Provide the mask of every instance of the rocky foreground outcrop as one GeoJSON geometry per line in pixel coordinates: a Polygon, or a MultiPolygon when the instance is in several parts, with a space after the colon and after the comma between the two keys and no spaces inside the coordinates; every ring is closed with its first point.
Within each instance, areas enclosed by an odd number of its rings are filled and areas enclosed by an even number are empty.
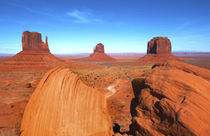
{"type": "Polygon", "coordinates": [[[204,136],[210,136],[210,117],[209,119],[210,111],[210,70],[204,69],[181,62],[175,61],[170,61],[163,64],[158,64],[154,66],[152,70],[142,75],[138,78],[133,80],[132,83],[133,88],[135,97],[132,102],[131,107],[132,114],[133,118],[132,120],[131,131],[133,135],[138,136],[161,136],[165,135],[170,136],[191,136],[195,135],[204,136]]]}
{"type": "Polygon", "coordinates": [[[24,31],[22,37],[22,51],[11,57],[0,62],[0,70],[3,71],[33,71],[48,70],[52,68],[57,66],[66,65],[67,63],[63,60],[60,59],[56,57],[52,54],[50,53],[46,36],[46,43],[42,42],[40,33],[34,32],[24,31]]]}
{"type": "Polygon", "coordinates": [[[116,61],[115,59],[111,57],[106,54],[105,55],[104,46],[102,43],[99,43],[99,45],[98,43],[94,49],[94,52],[89,56],[80,60],[84,61],[88,61],[99,62],[103,62],[116,61]]]}
{"type": "Polygon", "coordinates": [[[21,136],[112,136],[112,125],[110,117],[108,113],[107,106],[106,98],[99,91],[84,84],[78,77],[78,76],[71,71],[67,68],[55,68],[46,73],[40,82],[38,86],[32,95],[27,105],[23,116],[21,128],[21,136]]]}
{"type": "Polygon", "coordinates": [[[142,57],[138,60],[140,64],[145,65],[151,65],[157,63],[161,63],[165,62],[169,60],[179,60],[178,58],[171,54],[171,48],[172,48],[170,40],[166,37],[154,37],[153,39],[148,42],[147,49],[147,55],[146,55],[142,57]]]}

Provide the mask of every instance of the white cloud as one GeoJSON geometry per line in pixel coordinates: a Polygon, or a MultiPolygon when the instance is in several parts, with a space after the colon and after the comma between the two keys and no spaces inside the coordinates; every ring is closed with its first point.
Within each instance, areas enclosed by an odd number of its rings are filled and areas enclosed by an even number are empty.
{"type": "Polygon", "coordinates": [[[79,11],[77,10],[73,10],[75,11],[69,12],[66,14],[76,19],[75,21],[78,22],[85,23],[89,23],[90,21],[88,18],[89,14],[88,16],[88,13],[79,11]]]}
{"type": "Polygon", "coordinates": [[[81,11],[76,9],[70,12],[68,12],[65,14],[75,19],[74,22],[75,23],[92,23],[90,22],[102,23],[103,21],[103,20],[96,18],[94,18],[94,16],[91,12],[87,11],[81,11]]]}

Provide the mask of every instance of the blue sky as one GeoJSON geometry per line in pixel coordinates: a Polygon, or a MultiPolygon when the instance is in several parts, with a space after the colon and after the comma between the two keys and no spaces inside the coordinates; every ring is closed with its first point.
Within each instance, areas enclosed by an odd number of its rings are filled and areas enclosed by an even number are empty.
{"type": "Polygon", "coordinates": [[[42,33],[43,41],[46,34],[47,35],[50,49],[52,53],[62,54],[71,53],[85,53],[92,52],[94,46],[98,43],[103,43],[105,46],[105,51],[109,53],[128,52],[146,52],[147,42],[155,36],[168,36],[172,43],[172,51],[197,51],[210,52],[210,0],[0,0],[0,53],[16,53],[21,51],[22,46],[21,39],[23,31],[28,30],[42,33]]]}

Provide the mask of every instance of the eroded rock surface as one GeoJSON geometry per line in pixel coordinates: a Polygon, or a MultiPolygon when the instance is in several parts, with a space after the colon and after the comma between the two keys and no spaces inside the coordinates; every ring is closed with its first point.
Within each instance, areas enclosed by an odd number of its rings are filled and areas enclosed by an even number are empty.
{"type": "Polygon", "coordinates": [[[141,65],[152,65],[156,63],[161,63],[165,62],[169,60],[179,60],[178,58],[171,54],[171,48],[172,48],[170,40],[166,37],[154,37],[153,39],[148,42],[147,49],[147,55],[146,55],[142,57],[138,60],[141,65]]]}
{"type": "Polygon", "coordinates": [[[22,47],[23,51],[32,50],[47,51],[49,52],[47,37],[46,35],[46,41],[45,43],[42,41],[41,34],[36,32],[32,32],[26,31],[24,33],[23,31],[22,40],[22,47]]]}
{"type": "Polygon", "coordinates": [[[108,113],[107,106],[106,98],[99,91],[84,84],[78,77],[78,76],[71,71],[67,68],[56,68],[51,70],[47,73],[45,75],[32,95],[26,107],[23,118],[21,128],[22,136],[112,136],[112,125],[110,117],[108,113]]]}
{"type": "Polygon", "coordinates": [[[89,56],[80,60],[85,61],[101,62],[105,62],[114,61],[116,60],[103,52],[105,52],[104,49],[104,45],[100,43],[98,44],[97,44],[95,48],[93,53],[89,56]]]}
{"type": "Polygon", "coordinates": [[[132,114],[133,118],[131,127],[131,131],[133,135],[140,136],[144,135],[146,136],[169,135],[173,136],[178,135],[193,135],[206,136],[210,135],[210,126],[209,128],[210,121],[209,117],[210,113],[210,79],[208,78],[210,74],[209,70],[204,69],[181,62],[174,61],[172,62],[167,62],[163,64],[155,65],[151,71],[147,72],[138,78],[133,80],[132,83],[135,97],[132,102],[131,107],[132,114]],[[206,73],[206,76],[203,74],[206,73]]]}
{"type": "Polygon", "coordinates": [[[97,53],[95,52],[100,53],[104,53],[104,45],[102,43],[98,43],[100,44],[97,44],[94,50],[94,53],[97,53]]]}
{"type": "Polygon", "coordinates": [[[54,67],[58,66],[67,65],[67,63],[63,60],[60,59],[56,57],[52,54],[50,53],[46,36],[46,43],[42,42],[40,33],[34,32],[25,31],[24,33],[23,31],[22,42],[22,46],[23,50],[15,55],[11,57],[0,62],[0,70],[3,71],[33,71],[48,70],[54,67]]]}
{"type": "Polygon", "coordinates": [[[147,53],[148,54],[171,54],[171,44],[170,40],[166,37],[154,37],[153,39],[148,42],[147,53]]]}

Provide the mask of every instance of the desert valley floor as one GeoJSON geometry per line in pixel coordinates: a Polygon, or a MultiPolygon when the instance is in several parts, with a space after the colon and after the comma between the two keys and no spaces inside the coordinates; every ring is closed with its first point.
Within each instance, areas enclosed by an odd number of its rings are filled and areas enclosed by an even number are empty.
{"type": "MultiPolygon", "coordinates": [[[[139,56],[118,56],[112,57],[117,60],[113,62],[88,62],[79,60],[80,57],[67,57],[69,56],[61,57],[59,58],[71,63],[71,65],[67,65],[64,67],[69,67],[74,73],[78,74],[80,79],[86,84],[101,91],[107,97],[108,103],[108,108],[114,128],[115,133],[125,134],[129,131],[129,127],[131,124],[131,117],[132,119],[130,108],[131,102],[134,97],[132,85],[131,83],[133,79],[138,78],[142,74],[152,68],[153,64],[147,65],[140,64],[137,60],[141,57],[139,56]]],[[[0,135],[16,135],[20,134],[20,125],[24,110],[27,103],[33,91],[34,91],[41,79],[48,70],[33,70],[35,69],[23,70],[20,69],[11,71],[6,69],[0,71],[0,135]]],[[[190,54],[177,54],[178,58],[186,62],[206,69],[210,69],[210,54],[197,54],[192,53],[190,54]]],[[[7,58],[1,57],[0,62],[7,58]]]]}

